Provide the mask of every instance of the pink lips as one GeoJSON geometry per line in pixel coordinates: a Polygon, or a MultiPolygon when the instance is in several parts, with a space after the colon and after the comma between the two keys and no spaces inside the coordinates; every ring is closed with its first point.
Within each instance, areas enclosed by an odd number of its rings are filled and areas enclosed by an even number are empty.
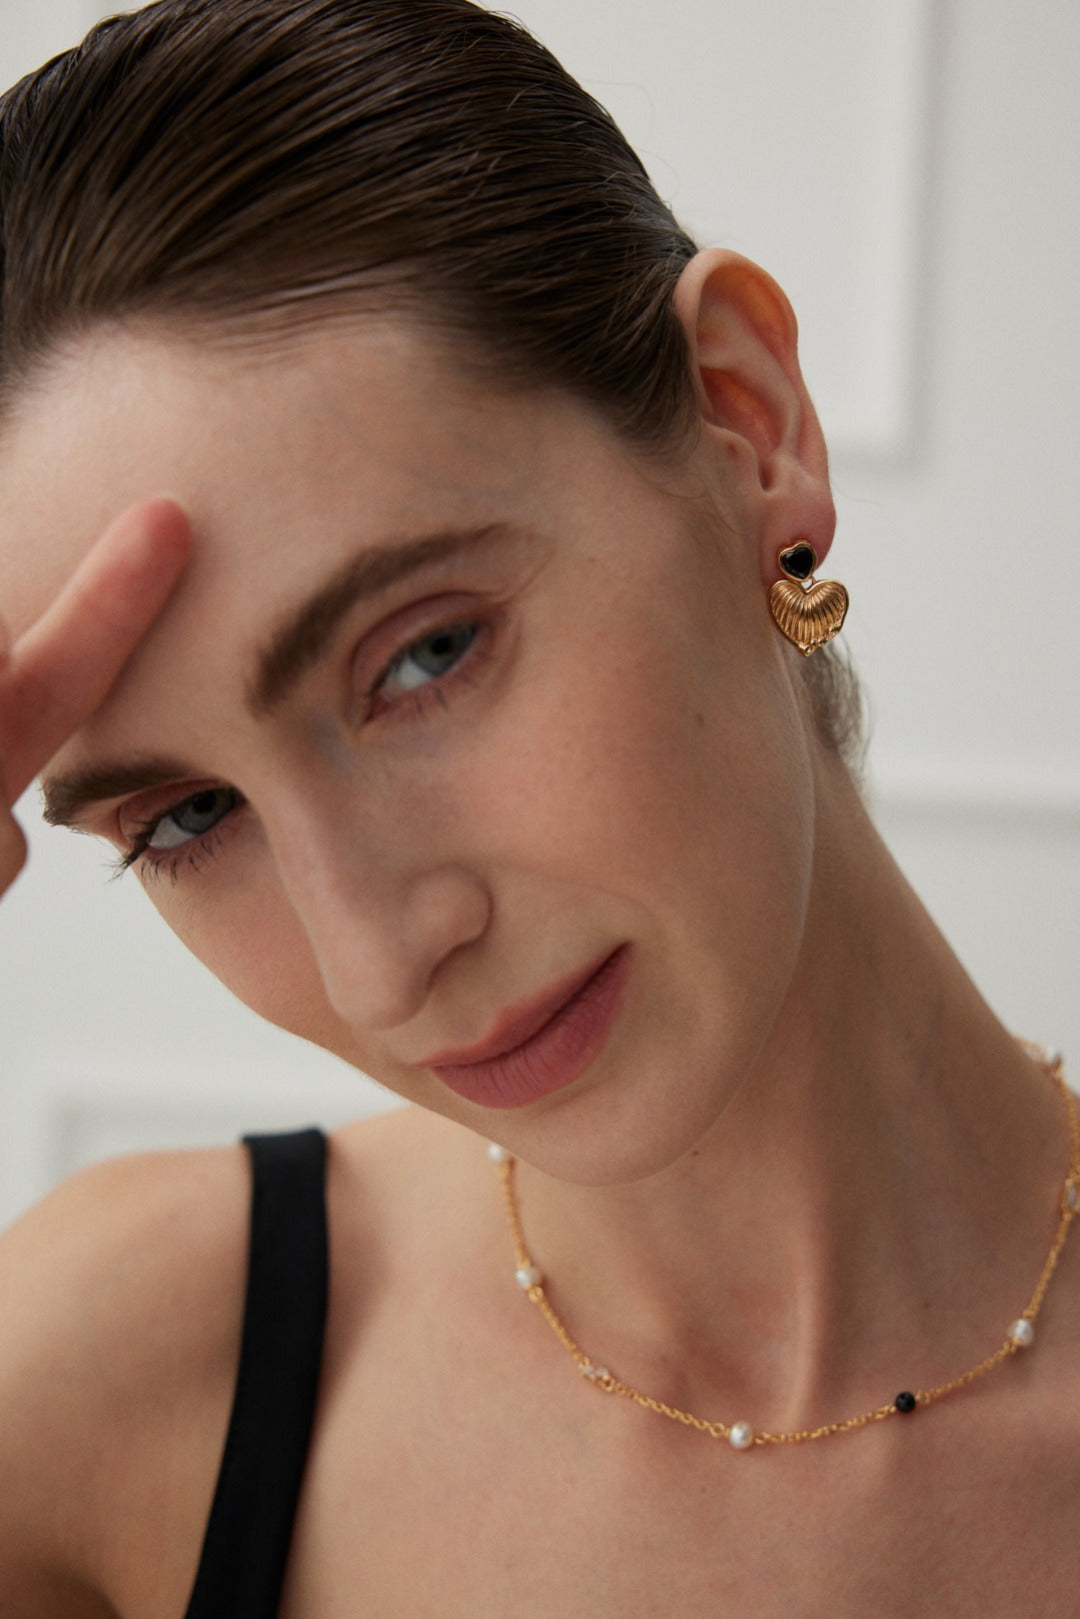
{"type": "Polygon", "coordinates": [[[629,963],[626,946],[501,1016],[487,1040],[473,1048],[441,1051],[423,1061],[455,1093],[482,1106],[501,1108],[521,1106],[568,1085],[584,1071],[604,1043],[619,1006],[629,963]]]}

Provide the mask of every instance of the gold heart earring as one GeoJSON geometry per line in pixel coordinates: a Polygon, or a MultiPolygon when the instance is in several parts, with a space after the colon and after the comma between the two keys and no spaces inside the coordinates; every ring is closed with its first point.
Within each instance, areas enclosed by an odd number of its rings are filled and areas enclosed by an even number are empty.
{"type": "Polygon", "coordinates": [[[813,574],[817,564],[817,557],[813,547],[807,541],[801,541],[779,552],[778,565],[786,577],[773,583],[769,591],[769,605],[774,619],[782,634],[806,657],[835,638],[841,630],[849,605],[848,592],[842,584],[834,580],[815,582],[813,574]]]}

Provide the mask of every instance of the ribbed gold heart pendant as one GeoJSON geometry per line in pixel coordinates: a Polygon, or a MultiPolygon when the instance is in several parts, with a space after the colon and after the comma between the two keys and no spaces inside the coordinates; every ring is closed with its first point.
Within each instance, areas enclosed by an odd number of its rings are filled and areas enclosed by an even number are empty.
{"type": "Polygon", "coordinates": [[[833,580],[814,582],[811,577],[817,561],[813,548],[805,541],[779,554],[778,563],[787,578],[774,582],[769,591],[769,604],[774,618],[783,635],[806,657],[833,639],[841,630],[849,605],[848,593],[842,584],[833,580]],[[809,578],[811,582],[807,586],[800,582],[809,578]]]}

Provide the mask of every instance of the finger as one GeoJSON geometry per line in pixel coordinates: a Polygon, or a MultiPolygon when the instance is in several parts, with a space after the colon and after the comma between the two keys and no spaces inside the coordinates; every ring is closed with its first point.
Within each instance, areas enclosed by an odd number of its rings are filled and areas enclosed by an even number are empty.
{"type": "Polygon", "coordinates": [[[56,600],[10,651],[7,668],[0,671],[0,754],[11,802],[19,795],[65,741],[98,708],[130,656],[163,607],[180,576],[190,549],[190,526],[185,512],[173,501],[159,500],[135,506],[120,516],[88,554],[56,600]]]}
{"type": "Polygon", "coordinates": [[[27,856],[27,841],[25,835],[12,814],[0,804],[0,894],[4,893],[22,869],[27,856]]]}
{"type": "MultiPolygon", "coordinates": [[[[21,827],[7,806],[8,801],[1,759],[0,761],[0,895],[4,894],[26,863],[28,846],[26,837],[21,827]]],[[[6,626],[0,621],[0,669],[2,665],[3,653],[6,649],[6,626]]]]}

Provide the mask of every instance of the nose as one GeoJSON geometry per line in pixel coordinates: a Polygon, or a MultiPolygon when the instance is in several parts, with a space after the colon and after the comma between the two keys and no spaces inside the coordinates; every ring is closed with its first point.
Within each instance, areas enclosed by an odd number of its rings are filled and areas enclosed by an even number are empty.
{"type": "Polygon", "coordinates": [[[479,872],[450,854],[441,858],[432,839],[417,836],[400,827],[378,836],[360,824],[354,807],[317,800],[305,793],[265,826],[284,891],[310,942],[331,1008],[354,1030],[387,1031],[404,1024],[422,1009],[436,971],[455,951],[481,937],[490,922],[490,897],[479,872]]]}

